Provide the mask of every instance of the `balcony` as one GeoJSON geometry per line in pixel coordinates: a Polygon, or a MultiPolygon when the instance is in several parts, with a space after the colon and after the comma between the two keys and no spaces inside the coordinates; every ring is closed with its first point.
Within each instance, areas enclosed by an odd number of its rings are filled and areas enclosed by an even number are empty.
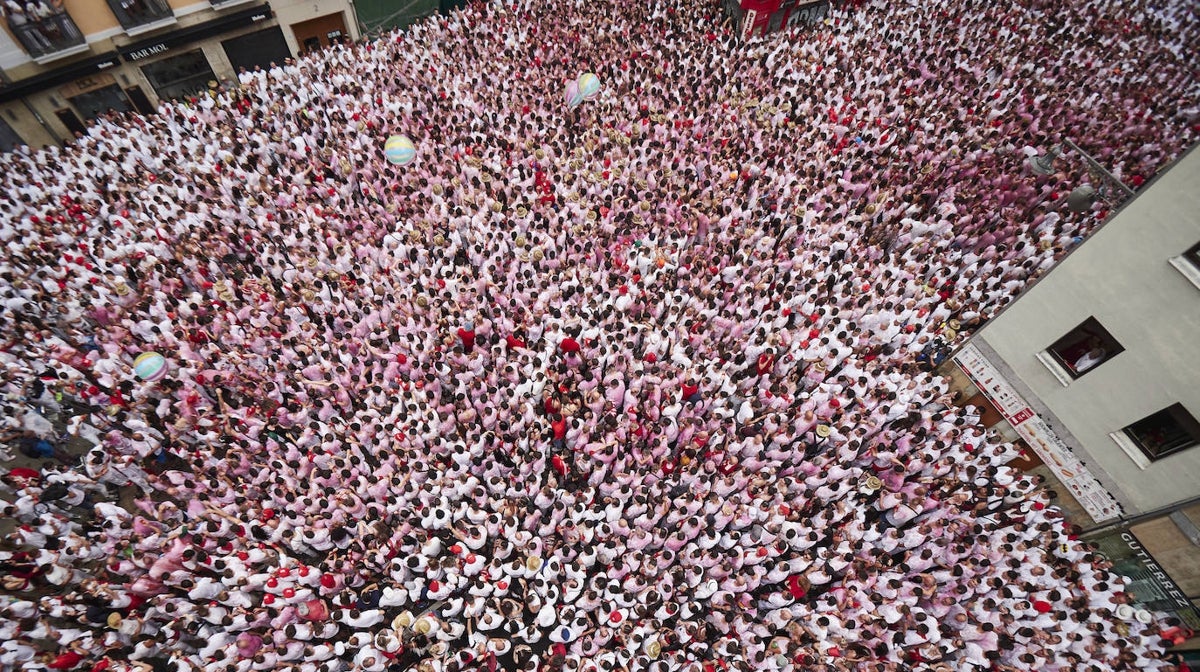
{"type": "Polygon", "coordinates": [[[257,0],[209,0],[210,4],[214,9],[221,10],[226,8],[248,4],[253,2],[257,2],[257,0]]]}
{"type": "Polygon", "coordinates": [[[24,10],[14,9],[14,3],[8,3],[4,10],[6,21],[11,32],[37,64],[43,64],[79,53],[87,52],[89,48],[83,35],[71,17],[65,11],[52,9],[44,3],[28,4],[24,10]]]}
{"type": "Polygon", "coordinates": [[[129,36],[137,35],[175,24],[177,19],[165,0],[107,0],[109,7],[129,36]]]}

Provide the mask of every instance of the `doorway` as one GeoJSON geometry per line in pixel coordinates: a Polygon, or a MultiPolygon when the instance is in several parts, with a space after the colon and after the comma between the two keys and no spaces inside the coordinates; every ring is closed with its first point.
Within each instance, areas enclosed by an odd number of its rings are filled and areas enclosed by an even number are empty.
{"type": "Polygon", "coordinates": [[[302,54],[310,53],[343,41],[347,34],[344,13],[338,12],[290,25],[297,42],[301,46],[302,54]]]}
{"type": "Polygon", "coordinates": [[[266,69],[271,62],[281,63],[292,55],[281,28],[277,26],[224,41],[222,45],[234,70],[238,72],[243,68],[252,71],[256,65],[266,69]]]}
{"type": "Polygon", "coordinates": [[[55,113],[60,122],[65,126],[72,137],[86,134],[87,129],[84,123],[75,112],[67,108],[63,108],[56,111],[55,113]]]}

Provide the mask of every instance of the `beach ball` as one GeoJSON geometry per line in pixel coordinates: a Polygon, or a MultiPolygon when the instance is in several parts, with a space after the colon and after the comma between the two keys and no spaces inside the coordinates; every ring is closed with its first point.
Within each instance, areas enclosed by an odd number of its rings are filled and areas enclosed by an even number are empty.
{"type": "Polygon", "coordinates": [[[388,162],[394,165],[406,166],[412,163],[416,157],[416,152],[414,144],[408,137],[401,135],[393,135],[386,140],[384,148],[385,157],[388,162]]]}
{"type": "Polygon", "coordinates": [[[591,100],[595,98],[599,93],[601,87],[599,78],[594,73],[585,73],[578,78],[577,82],[578,90],[584,99],[591,100]]]}
{"type": "Polygon", "coordinates": [[[160,354],[156,352],[145,352],[137,357],[134,362],[134,372],[142,381],[155,381],[160,379],[166,375],[167,369],[167,363],[164,357],[160,354]]]}
{"type": "Polygon", "coordinates": [[[567,83],[565,90],[565,98],[569,109],[573,109],[578,106],[583,102],[583,96],[579,90],[578,82],[573,80],[567,83]]]}

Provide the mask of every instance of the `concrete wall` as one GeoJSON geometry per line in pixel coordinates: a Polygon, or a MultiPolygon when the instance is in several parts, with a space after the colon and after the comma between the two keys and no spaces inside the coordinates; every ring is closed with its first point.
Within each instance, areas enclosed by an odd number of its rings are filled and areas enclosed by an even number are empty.
{"type": "Polygon", "coordinates": [[[1142,512],[1200,495],[1200,446],[1185,450],[1140,468],[1108,435],[1174,403],[1182,403],[1194,417],[1200,418],[1200,289],[1167,262],[1200,241],[1200,152],[1193,150],[976,335],[987,343],[1052,413],[1076,440],[1084,462],[1105,472],[1122,492],[1114,494],[1135,508],[1126,514],[1142,512]],[[1126,350],[1065,387],[1035,356],[1092,315],[1120,342],[1126,350]]]}

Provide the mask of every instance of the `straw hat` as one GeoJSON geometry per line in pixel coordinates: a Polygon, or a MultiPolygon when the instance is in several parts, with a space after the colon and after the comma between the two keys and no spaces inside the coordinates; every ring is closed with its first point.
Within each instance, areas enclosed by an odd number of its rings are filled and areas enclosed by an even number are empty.
{"type": "Polygon", "coordinates": [[[433,627],[432,621],[427,617],[420,617],[413,625],[413,630],[419,634],[425,635],[432,631],[433,627]]]}
{"type": "Polygon", "coordinates": [[[411,612],[406,610],[395,617],[391,624],[393,629],[397,630],[401,630],[410,626],[413,622],[413,616],[411,612]]]}
{"type": "Polygon", "coordinates": [[[827,425],[822,424],[816,427],[816,433],[818,437],[822,438],[826,438],[830,436],[831,432],[831,428],[827,425]]]}
{"type": "Polygon", "coordinates": [[[542,557],[534,555],[528,557],[525,564],[528,571],[532,572],[536,572],[540,570],[543,564],[542,557]]]}

